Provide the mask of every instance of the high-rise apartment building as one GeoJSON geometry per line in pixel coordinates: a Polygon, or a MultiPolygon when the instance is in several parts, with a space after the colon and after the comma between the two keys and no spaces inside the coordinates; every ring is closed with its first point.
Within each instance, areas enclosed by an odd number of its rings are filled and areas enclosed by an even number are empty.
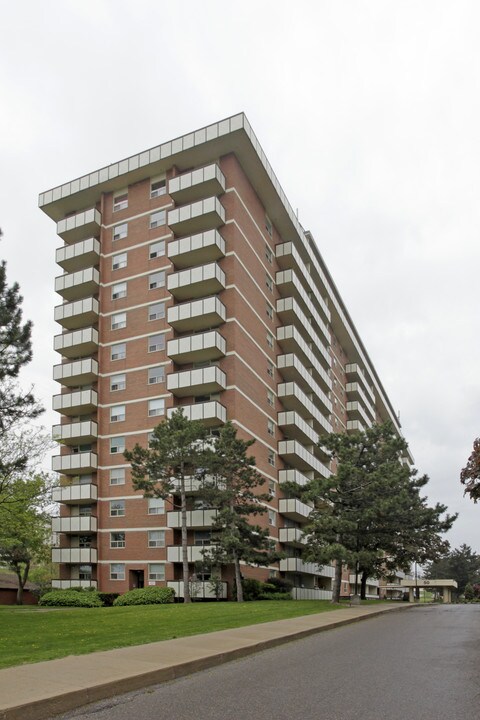
{"type": "MultiPolygon", "coordinates": [[[[152,428],[179,405],[191,419],[202,419],[213,431],[229,418],[244,438],[255,438],[254,455],[273,497],[261,519],[287,556],[271,568],[245,568],[245,576],[264,578],[276,573],[294,582],[296,597],[329,598],[334,568],[301,561],[302,527],[308,519],[310,506],[284,496],[279,486],[287,479],[303,483],[316,474],[328,476],[331,471],[320,441],[326,433],[352,430],[390,419],[400,433],[399,422],[312,237],[302,228],[245,116],[240,114],[133,156],[40,194],[40,208],[57,223],[57,233],[64,242],[55,254],[62,271],[54,285],[62,300],[54,312],[62,331],[53,340],[61,361],[53,368],[59,391],[52,403],[61,416],[53,435],[61,444],[60,454],[52,460],[62,479],[54,497],[61,505],[60,516],[52,522],[60,544],[52,552],[61,572],[56,587],[97,586],[103,591],[122,592],[141,585],[169,584],[182,596],[179,509],[174,495],[170,500],[146,499],[133,489],[123,450],[147,442],[152,428]]],[[[192,574],[208,540],[215,510],[203,507],[192,483],[188,518],[192,574]]],[[[209,595],[207,567],[195,592],[209,595]]],[[[223,593],[231,592],[231,578],[223,568],[223,593]]]]}

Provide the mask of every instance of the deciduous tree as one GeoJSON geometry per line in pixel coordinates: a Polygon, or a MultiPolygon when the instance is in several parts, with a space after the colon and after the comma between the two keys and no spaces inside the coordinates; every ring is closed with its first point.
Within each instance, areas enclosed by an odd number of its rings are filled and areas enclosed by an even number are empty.
{"type": "Polygon", "coordinates": [[[466,486],[464,494],[469,494],[471,499],[476,503],[480,498],[480,437],[474,440],[472,451],[470,455],[466,466],[462,469],[460,477],[461,483],[466,486]]]}

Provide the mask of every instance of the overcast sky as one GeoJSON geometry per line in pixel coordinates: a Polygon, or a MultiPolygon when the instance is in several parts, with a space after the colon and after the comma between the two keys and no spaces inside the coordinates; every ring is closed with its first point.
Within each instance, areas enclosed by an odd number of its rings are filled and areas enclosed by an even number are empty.
{"type": "Polygon", "coordinates": [[[25,0],[15,3],[0,0],[0,224],[4,233],[0,256],[8,261],[8,277],[21,283],[25,315],[34,321],[34,360],[24,375],[48,409],[43,420],[48,427],[57,420],[51,409],[51,395],[59,390],[50,378],[55,361],[53,307],[60,302],[53,289],[55,275],[54,250],[61,244],[52,221],[37,209],[38,193],[100,167],[240,111],[245,111],[301,223],[313,234],[401,421],[420,472],[430,475],[429,498],[446,504],[461,515],[448,537],[454,547],[464,542],[480,552],[480,506],[464,498],[458,475],[480,430],[479,236],[480,148],[480,5],[477,0],[357,0],[242,0],[234,3],[223,0],[25,0]]]}

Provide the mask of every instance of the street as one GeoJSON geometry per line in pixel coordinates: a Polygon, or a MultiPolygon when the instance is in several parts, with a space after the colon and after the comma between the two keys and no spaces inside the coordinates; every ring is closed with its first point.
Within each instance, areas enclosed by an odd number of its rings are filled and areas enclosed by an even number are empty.
{"type": "Polygon", "coordinates": [[[454,720],[478,716],[480,704],[480,605],[463,605],[427,606],[382,616],[332,630],[168,683],[104,701],[61,717],[65,720],[129,720],[133,717],[149,720],[164,718],[171,720],[259,720],[266,717],[281,720],[406,720],[454,720]]]}

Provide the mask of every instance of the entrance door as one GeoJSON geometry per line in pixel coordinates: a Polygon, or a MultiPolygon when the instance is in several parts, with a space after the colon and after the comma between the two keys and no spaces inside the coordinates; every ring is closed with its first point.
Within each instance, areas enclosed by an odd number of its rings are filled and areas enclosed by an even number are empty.
{"type": "Polygon", "coordinates": [[[131,589],[140,588],[144,588],[144,570],[130,570],[129,587],[131,589]]]}

